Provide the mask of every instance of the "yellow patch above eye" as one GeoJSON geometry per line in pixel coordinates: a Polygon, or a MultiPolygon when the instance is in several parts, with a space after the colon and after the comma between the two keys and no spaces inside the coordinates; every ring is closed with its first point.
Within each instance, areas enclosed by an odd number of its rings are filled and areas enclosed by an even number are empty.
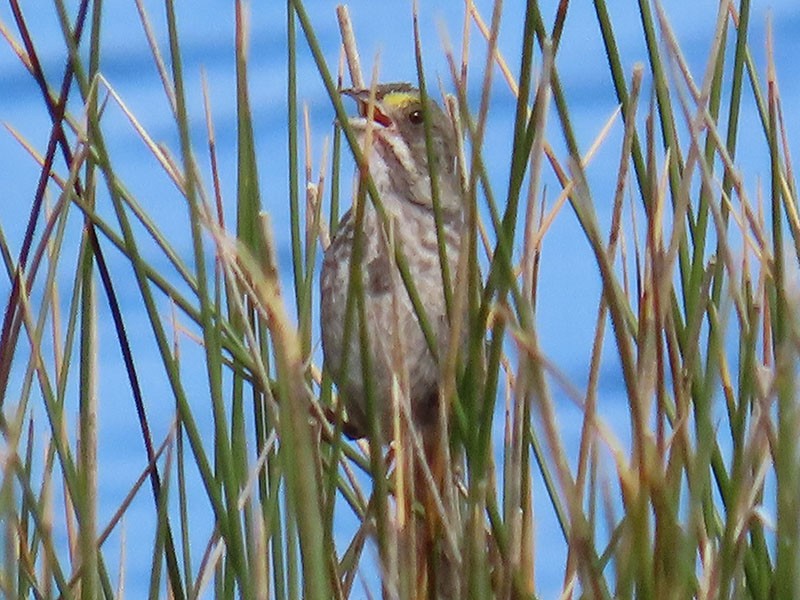
{"type": "Polygon", "coordinates": [[[385,106],[395,108],[401,108],[410,105],[410,104],[419,102],[419,95],[407,92],[389,92],[383,97],[382,101],[385,106]]]}

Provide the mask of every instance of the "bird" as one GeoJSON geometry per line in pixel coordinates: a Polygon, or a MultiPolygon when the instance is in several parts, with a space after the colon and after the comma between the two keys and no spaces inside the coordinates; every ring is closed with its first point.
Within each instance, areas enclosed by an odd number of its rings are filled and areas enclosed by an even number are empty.
{"type": "Polygon", "coordinates": [[[465,229],[465,205],[458,165],[457,133],[450,118],[438,105],[409,83],[386,83],[372,88],[348,89],[341,92],[356,101],[359,115],[348,119],[349,128],[355,134],[369,174],[378,194],[381,211],[362,193],[361,219],[355,206],[343,216],[324,255],[320,280],[320,323],[324,364],[336,386],[347,413],[342,432],[354,439],[377,433],[383,443],[396,443],[395,434],[399,431],[395,399],[408,404],[412,425],[422,443],[422,453],[405,452],[412,485],[404,497],[398,498],[409,514],[416,514],[406,529],[416,573],[416,598],[455,597],[459,579],[458,559],[442,551],[437,541],[444,528],[436,507],[447,487],[443,418],[448,412],[441,407],[442,360],[448,351],[454,326],[465,317],[448,307],[446,286],[454,286],[465,229]],[[405,258],[407,269],[433,339],[426,335],[398,265],[397,254],[405,258]],[[358,272],[363,288],[363,311],[355,309],[349,275],[358,272]],[[356,228],[360,227],[360,264],[353,265],[356,228]],[[437,234],[432,174],[438,191],[439,226],[437,234]],[[362,325],[357,315],[363,314],[367,345],[362,350],[362,325]],[[365,351],[369,370],[365,381],[361,352],[365,351]],[[433,166],[428,163],[428,143],[432,144],[433,166]],[[439,235],[444,243],[444,266],[439,249],[439,235]],[[426,117],[430,136],[426,142],[426,117]],[[422,514],[417,513],[414,506],[422,506],[422,514]],[[377,428],[370,426],[373,414],[377,428]]]}
{"type": "MultiPolygon", "coordinates": [[[[448,115],[432,99],[423,100],[418,89],[407,83],[384,83],[371,89],[343,89],[342,94],[356,100],[359,115],[349,119],[349,126],[356,135],[386,216],[385,221],[367,198],[361,228],[362,259],[360,264],[372,389],[379,428],[384,441],[391,441],[393,429],[392,388],[397,378],[407,374],[407,396],[413,421],[424,436],[433,434],[439,414],[440,363],[448,347],[452,320],[461,316],[447,314],[445,287],[452,284],[457,271],[460,245],[465,225],[465,207],[457,160],[457,134],[448,115]],[[396,263],[393,245],[399,245],[434,338],[432,351],[396,263]],[[445,280],[438,249],[430,171],[436,174],[443,237],[450,282],[445,280]],[[428,114],[435,169],[429,168],[424,118],[428,114]]],[[[357,310],[353,309],[350,331],[346,332],[349,286],[357,215],[352,207],[342,218],[324,255],[321,274],[321,334],[324,363],[337,387],[347,413],[346,432],[350,438],[366,437],[370,430],[357,310]]]]}

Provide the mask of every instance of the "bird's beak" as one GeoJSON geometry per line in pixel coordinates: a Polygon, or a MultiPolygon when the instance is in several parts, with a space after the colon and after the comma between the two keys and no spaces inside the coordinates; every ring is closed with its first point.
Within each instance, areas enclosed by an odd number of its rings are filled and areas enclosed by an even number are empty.
{"type": "Polygon", "coordinates": [[[372,121],[377,124],[386,127],[392,126],[392,122],[388,115],[382,110],[380,101],[373,97],[373,103],[370,102],[370,89],[352,89],[342,89],[340,93],[356,100],[358,111],[360,116],[365,119],[369,119],[371,114],[372,121]]]}

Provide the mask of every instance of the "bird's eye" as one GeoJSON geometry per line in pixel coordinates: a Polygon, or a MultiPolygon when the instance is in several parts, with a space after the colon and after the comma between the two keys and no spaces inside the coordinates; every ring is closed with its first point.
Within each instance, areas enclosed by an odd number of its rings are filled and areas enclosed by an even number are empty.
{"type": "Polygon", "coordinates": [[[409,113],[408,118],[411,123],[417,125],[422,124],[424,120],[423,115],[421,110],[417,109],[409,113]]]}

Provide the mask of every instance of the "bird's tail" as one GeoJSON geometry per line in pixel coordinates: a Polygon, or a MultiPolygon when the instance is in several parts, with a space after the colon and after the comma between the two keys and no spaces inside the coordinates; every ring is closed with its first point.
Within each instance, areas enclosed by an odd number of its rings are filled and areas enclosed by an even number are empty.
{"type": "Polygon", "coordinates": [[[416,454],[412,462],[414,505],[414,523],[416,543],[417,589],[415,597],[420,599],[451,598],[458,597],[455,588],[455,570],[451,559],[446,551],[444,542],[445,530],[444,514],[447,501],[448,463],[446,441],[440,433],[437,426],[430,431],[425,431],[423,437],[423,457],[416,454]]]}

